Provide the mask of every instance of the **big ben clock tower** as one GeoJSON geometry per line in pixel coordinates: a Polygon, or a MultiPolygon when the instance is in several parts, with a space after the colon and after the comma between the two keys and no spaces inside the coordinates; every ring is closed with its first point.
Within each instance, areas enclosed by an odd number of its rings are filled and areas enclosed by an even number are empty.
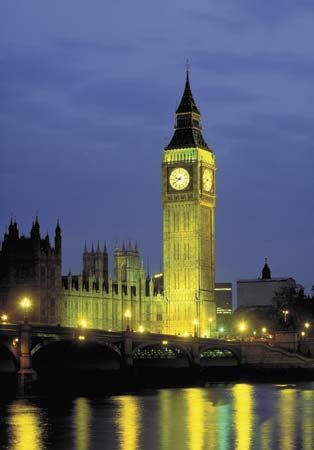
{"type": "Polygon", "coordinates": [[[162,164],[163,241],[164,294],[167,305],[168,319],[163,331],[173,334],[186,334],[211,335],[215,328],[216,310],[214,296],[215,272],[215,174],[216,168],[214,155],[202,136],[201,130],[200,113],[193,98],[190,86],[188,70],[187,72],[184,93],[176,112],[176,122],[173,136],[169,144],[164,148],[162,164]]]}

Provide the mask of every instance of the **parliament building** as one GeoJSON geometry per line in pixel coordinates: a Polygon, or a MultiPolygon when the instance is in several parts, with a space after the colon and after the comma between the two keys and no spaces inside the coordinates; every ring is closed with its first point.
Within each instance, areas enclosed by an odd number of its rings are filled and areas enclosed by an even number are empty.
{"type": "Polygon", "coordinates": [[[162,165],[163,266],[163,272],[152,277],[145,274],[137,244],[129,242],[115,247],[113,258],[114,274],[110,276],[108,270],[108,253],[105,245],[101,250],[99,243],[90,249],[84,247],[82,273],[78,275],[69,274],[61,278],[61,230],[58,223],[55,238],[55,248],[51,248],[48,235],[43,241],[40,237],[38,220],[33,225],[30,238],[19,237],[16,224],[11,222],[0,251],[0,264],[9,268],[0,272],[0,312],[6,310],[15,317],[19,313],[11,306],[16,303],[17,295],[30,295],[34,302],[33,320],[44,323],[59,323],[63,326],[79,326],[83,320],[86,327],[113,331],[127,329],[185,335],[210,335],[210,331],[215,329],[216,315],[215,292],[215,226],[216,170],[215,155],[202,136],[200,112],[193,98],[187,71],[184,92],[177,110],[174,133],[169,143],[163,150],[162,165]],[[16,249],[22,256],[12,258],[16,249]],[[27,278],[32,289],[27,293],[27,278]]]}

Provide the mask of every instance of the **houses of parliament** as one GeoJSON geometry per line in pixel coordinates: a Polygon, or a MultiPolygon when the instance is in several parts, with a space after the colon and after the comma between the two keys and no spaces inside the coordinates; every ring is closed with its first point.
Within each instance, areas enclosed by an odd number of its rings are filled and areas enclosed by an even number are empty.
{"type": "Polygon", "coordinates": [[[187,71],[183,95],[176,112],[176,121],[173,135],[167,146],[163,149],[161,190],[162,194],[163,252],[163,271],[151,277],[144,272],[137,243],[125,242],[115,247],[113,258],[113,277],[108,272],[109,256],[105,245],[101,248],[99,244],[88,248],[86,244],[83,253],[82,274],[62,276],[62,232],[58,222],[56,226],[53,246],[48,235],[42,238],[38,218],[31,224],[30,237],[20,236],[17,223],[12,219],[0,247],[0,312],[5,312],[14,320],[22,320],[18,302],[24,296],[31,298],[32,305],[28,318],[34,322],[76,327],[84,320],[89,328],[112,330],[130,329],[173,334],[194,334],[208,335],[210,326],[215,326],[216,310],[214,293],[215,283],[215,228],[216,172],[215,155],[202,136],[200,112],[194,100],[187,71]]]}

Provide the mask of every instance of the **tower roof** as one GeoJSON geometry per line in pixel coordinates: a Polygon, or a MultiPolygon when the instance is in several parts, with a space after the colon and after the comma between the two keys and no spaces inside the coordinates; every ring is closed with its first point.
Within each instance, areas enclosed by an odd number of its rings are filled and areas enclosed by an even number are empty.
{"type": "Polygon", "coordinates": [[[165,148],[165,150],[193,147],[199,147],[209,151],[211,150],[204,139],[201,132],[200,112],[199,112],[192,94],[189,78],[189,73],[187,69],[185,86],[182,98],[176,112],[176,120],[175,131],[169,144],[165,148]]]}
{"type": "Polygon", "coordinates": [[[189,76],[189,72],[187,69],[186,74],[186,81],[183,95],[180,103],[176,111],[176,114],[182,113],[193,112],[199,114],[200,114],[193,97],[190,85],[189,76]]]}

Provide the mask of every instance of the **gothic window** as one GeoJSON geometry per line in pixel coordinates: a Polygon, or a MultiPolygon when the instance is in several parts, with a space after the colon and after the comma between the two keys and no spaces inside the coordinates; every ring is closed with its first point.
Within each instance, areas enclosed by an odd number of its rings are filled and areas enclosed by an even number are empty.
{"type": "Polygon", "coordinates": [[[158,321],[162,321],[162,305],[157,304],[157,309],[156,320],[158,321]]]}
{"type": "Polygon", "coordinates": [[[123,265],[121,267],[121,278],[122,282],[126,282],[127,277],[126,274],[126,267],[127,266],[123,265]]]}

